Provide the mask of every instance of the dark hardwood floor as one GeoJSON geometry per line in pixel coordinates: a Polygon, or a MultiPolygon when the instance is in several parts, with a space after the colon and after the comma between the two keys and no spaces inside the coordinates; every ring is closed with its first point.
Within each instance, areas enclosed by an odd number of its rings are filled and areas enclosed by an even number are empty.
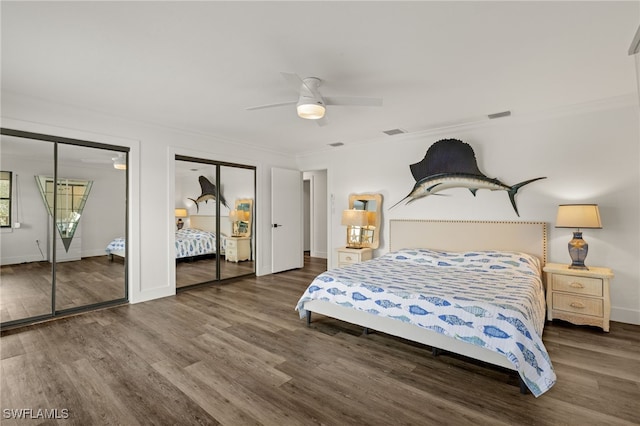
{"type": "MultiPolygon", "coordinates": [[[[117,257],[112,261],[105,255],[103,256],[85,257],[80,260],[58,263],[56,273],[56,310],[62,310],[116,300],[125,298],[125,269],[123,260],[117,257]]],[[[12,321],[51,313],[52,287],[52,264],[46,261],[0,266],[0,322],[12,321]]]]}
{"type": "MultiPolygon", "coordinates": [[[[125,299],[125,269],[123,257],[114,256],[111,261],[108,256],[85,257],[80,260],[58,263],[56,274],[56,310],[70,309],[117,300],[125,299]]],[[[0,266],[0,323],[51,314],[52,287],[51,283],[52,265],[47,261],[0,266]]],[[[216,257],[183,260],[176,262],[176,287],[181,288],[216,280],[216,257]]],[[[256,263],[252,260],[237,262],[226,261],[223,255],[220,262],[220,276],[223,280],[254,273],[256,263]]]]}
{"type": "Polygon", "coordinates": [[[558,376],[558,383],[540,398],[519,394],[518,381],[512,374],[450,355],[432,356],[430,348],[379,333],[363,335],[361,328],[317,315],[309,329],[294,310],[296,302],[313,277],[326,268],[325,260],[308,258],[304,269],[188,290],[163,299],[106,309],[7,332],[0,338],[1,362],[0,394],[1,424],[156,425],[222,424],[227,425],[462,425],[466,424],[511,425],[614,425],[637,424],[640,419],[640,327],[613,322],[610,333],[560,322],[547,325],[543,338],[558,376]],[[8,418],[22,409],[31,409],[30,417],[38,416],[38,409],[69,418],[56,420],[8,418]]]}

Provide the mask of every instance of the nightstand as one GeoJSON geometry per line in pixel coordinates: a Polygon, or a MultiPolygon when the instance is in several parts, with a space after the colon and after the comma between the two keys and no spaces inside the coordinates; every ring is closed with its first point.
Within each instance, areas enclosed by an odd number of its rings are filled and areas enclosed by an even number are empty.
{"type": "Polygon", "coordinates": [[[591,267],[587,270],[571,269],[567,265],[561,264],[549,263],[543,269],[546,274],[547,288],[546,292],[547,306],[547,318],[550,322],[554,319],[562,319],[578,325],[591,325],[601,327],[605,332],[609,332],[610,310],[610,281],[614,275],[610,268],[591,267]]]}
{"type": "Polygon", "coordinates": [[[238,261],[249,260],[251,255],[251,237],[226,237],[225,252],[225,256],[227,261],[240,262],[238,261]]]}
{"type": "Polygon", "coordinates": [[[361,262],[372,259],[373,257],[373,249],[369,248],[365,248],[357,249],[346,247],[337,249],[338,255],[338,267],[342,267],[361,262]]]}

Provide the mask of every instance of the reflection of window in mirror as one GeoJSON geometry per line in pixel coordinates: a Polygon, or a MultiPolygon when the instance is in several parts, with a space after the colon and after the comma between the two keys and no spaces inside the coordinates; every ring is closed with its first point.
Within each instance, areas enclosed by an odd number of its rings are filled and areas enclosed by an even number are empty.
{"type": "Polygon", "coordinates": [[[352,236],[356,233],[362,243],[362,247],[378,248],[379,244],[379,237],[381,221],[382,194],[351,194],[349,198],[349,209],[363,210],[367,211],[367,225],[360,227],[348,227],[347,232],[347,236],[352,236]]]}
{"type": "MultiPolygon", "coordinates": [[[[59,178],[57,181],[57,202],[55,215],[57,228],[66,250],[68,251],[76,229],[92,186],[94,181],[59,178]]],[[[54,182],[52,177],[40,176],[35,176],[36,180],[46,207],[50,215],[54,217],[54,182]]]]}

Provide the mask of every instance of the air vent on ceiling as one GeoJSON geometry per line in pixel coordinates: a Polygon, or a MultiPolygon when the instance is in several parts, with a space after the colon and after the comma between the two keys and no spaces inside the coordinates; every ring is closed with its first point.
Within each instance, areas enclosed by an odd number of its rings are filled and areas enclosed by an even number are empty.
{"type": "Polygon", "coordinates": [[[345,144],[341,142],[336,142],[334,143],[330,143],[329,145],[333,147],[337,147],[342,146],[345,144]]]}
{"type": "Polygon", "coordinates": [[[383,133],[384,133],[390,136],[399,134],[406,133],[406,131],[402,129],[396,128],[397,129],[392,129],[383,131],[383,133]]]}
{"type": "Polygon", "coordinates": [[[492,114],[488,114],[488,118],[491,119],[495,119],[505,117],[507,117],[511,115],[511,112],[509,111],[505,111],[501,112],[492,114]]]}

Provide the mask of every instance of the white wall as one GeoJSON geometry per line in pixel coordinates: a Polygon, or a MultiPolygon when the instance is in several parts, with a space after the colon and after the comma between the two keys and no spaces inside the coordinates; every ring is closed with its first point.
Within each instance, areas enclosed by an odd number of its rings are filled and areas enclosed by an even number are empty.
{"type": "Polygon", "coordinates": [[[310,206],[310,234],[312,234],[310,244],[310,255],[314,257],[327,258],[328,247],[327,238],[328,227],[327,214],[328,210],[327,205],[328,200],[327,195],[327,170],[315,170],[313,171],[307,171],[303,173],[303,178],[310,181],[310,186],[309,200],[310,206]]]}
{"type": "Polygon", "coordinates": [[[175,276],[172,272],[175,267],[171,245],[174,237],[175,221],[174,215],[175,199],[175,154],[256,166],[257,184],[255,199],[257,257],[256,274],[263,275],[271,272],[271,218],[270,173],[271,167],[296,168],[294,159],[264,150],[246,147],[207,136],[145,123],[133,122],[122,118],[2,93],[2,127],[106,143],[130,147],[130,212],[129,271],[130,301],[137,302],[175,294],[175,276]]]}
{"type": "MultiPolygon", "coordinates": [[[[2,229],[0,264],[4,265],[44,260],[49,260],[48,245],[47,224],[51,220],[35,179],[36,175],[53,176],[53,146],[52,142],[26,141],[25,151],[35,152],[49,149],[51,153],[50,160],[46,161],[3,154],[0,160],[0,169],[14,172],[14,202],[12,208],[15,222],[21,222],[20,228],[2,229]]],[[[125,174],[108,164],[82,166],[61,164],[59,168],[60,177],[92,180],[93,184],[85,205],[80,224],[82,232],[73,237],[81,240],[81,253],[82,257],[106,255],[105,248],[113,238],[125,235],[125,207],[126,187],[125,174]]]]}
{"type": "Polygon", "coordinates": [[[472,127],[380,138],[365,147],[361,145],[348,146],[297,159],[301,170],[329,169],[328,194],[335,200],[330,210],[330,242],[329,265],[336,266],[335,249],[344,245],[345,228],[340,225],[339,213],[348,206],[349,193],[381,193],[383,197],[383,227],[377,256],[388,251],[388,219],[415,218],[430,219],[546,221],[549,225],[549,262],[570,263],[566,245],[572,236],[571,229],[554,229],[557,204],[582,202],[599,204],[603,223],[602,230],[584,230],[584,238],[590,244],[586,265],[611,267],[616,275],[612,283],[612,320],[640,324],[640,148],[638,100],[635,96],[614,99],[568,109],[519,117],[515,111],[512,117],[488,122],[472,127]],[[415,183],[408,166],[423,159],[428,146],[443,138],[458,138],[468,143],[474,148],[480,171],[509,185],[542,175],[548,178],[523,187],[516,199],[521,217],[516,216],[504,191],[478,191],[476,198],[467,189],[453,189],[448,191],[449,196],[432,196],[389,210],[391,206],[409,193],[415,183]],[[357,155],[362,166],[356,168],[351,160],[357,155]]]}

